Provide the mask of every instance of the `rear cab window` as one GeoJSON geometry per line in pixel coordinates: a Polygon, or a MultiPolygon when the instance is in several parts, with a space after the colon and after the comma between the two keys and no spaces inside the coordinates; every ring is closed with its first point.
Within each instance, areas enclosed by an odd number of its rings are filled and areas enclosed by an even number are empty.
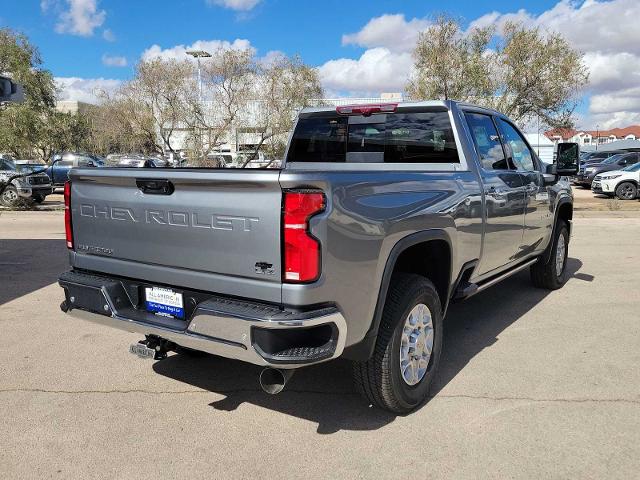
{"type": "Polygon", "coordinates": [[[287,155],[287,162],[358,163],[403,163],[407,164],[422,163],[460,163],[448,111],[442,110],[416,112],[401,112],[367,115],[341,115],[335,112],[325,112],[302,115],[296,126],[287,155]]]}

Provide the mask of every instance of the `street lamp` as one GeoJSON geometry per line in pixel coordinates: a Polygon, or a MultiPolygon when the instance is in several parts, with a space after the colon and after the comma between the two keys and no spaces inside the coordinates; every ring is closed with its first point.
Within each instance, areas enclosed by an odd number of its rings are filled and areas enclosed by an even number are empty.
{"type": "Polygon", "coordinates": [[[212,56],[211,54],[205,51],[201,50],[191,50],[186,52],[186,54],[196,58],[197,62],[198,74],[198,82],[199,102],[202,103],[202,87],[201,76],[200,57],[207,58],[212,56]]]}
{"type": "Polygon", "coordinates": [[[597,124],[596,127],[596,151],[598,150],[599,138],[599,124],[597,124]]]}

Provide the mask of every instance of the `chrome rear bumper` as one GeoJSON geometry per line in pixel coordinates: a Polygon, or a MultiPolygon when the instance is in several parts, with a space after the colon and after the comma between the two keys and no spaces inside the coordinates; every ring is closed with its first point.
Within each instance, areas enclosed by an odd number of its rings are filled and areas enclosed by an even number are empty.
{"type": "Polygon", "coordinates": [[[70,316],[130,332],[160,337],[181,346],[258,365],[282,368],[296,368],[329,360],[340,356],[344,350],[346,335],[346,323],[342,314],[334,307],[317,309],[313,311],[296,312],[279,309],[271,305],[263,305],[226,298],[214,297],[200,302],[188,320],[169,322],[134,305],[119,279],[91,275],[75,272],[69,272],[60,276],[59,283],[64,288],[66,300],[61,307],[70,316]],[[315,332],[321,332],[323,336],[320,345],[313,344],[315,332]],[[291,343],[290,348],[278,351],[277,345],[281,345],[291,343]],[[266,348],[276,344],[275,350],[266,348]]]}

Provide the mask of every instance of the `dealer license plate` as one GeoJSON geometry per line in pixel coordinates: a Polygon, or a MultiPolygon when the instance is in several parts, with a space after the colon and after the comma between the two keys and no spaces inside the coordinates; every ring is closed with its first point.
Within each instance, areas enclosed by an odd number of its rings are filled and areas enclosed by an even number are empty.
{"type": "Polygon", "coordinates": [[[182,293],[176,292],[168,288],[154,287],[145,287],[145,303],[147,311],[166,316],[176,317],[182,319],[184,318],[184,312],[183,297],[182,293]]]}

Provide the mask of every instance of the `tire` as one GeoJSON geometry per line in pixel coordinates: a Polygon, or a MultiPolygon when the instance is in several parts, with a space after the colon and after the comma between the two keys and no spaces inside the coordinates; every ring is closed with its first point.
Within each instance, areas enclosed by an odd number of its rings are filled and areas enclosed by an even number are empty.
{"type": "MultiPolygon", "coordinates": [[[[430,388],[438,368],[442,348],[443,334],[442,310],[440,299],[432,282],[421,276],[413,274],[399,274],[394,276],[386,300],[374,352],[371,358],[363,362],[354,362],[353,367],[354,382],[362,395],[372,404],[397,414],[407,414],[422,404],[428,397],[430,388]],[[422,365],[426,364],[426,371],[413,377],[415,383],[411,384],[402,377],[401,360],[402,351],[412,352],[406,348],[402,350],[405,325],[410,313],[424,311],[420,305],[425,305],[431,315],[432,337],[420,335],[414,352],[423,353],[429,350],[421,348],[421,342],[430,343],[432,338],[432,348],[429,358],[422,357],[422,365]]],[[[414,371],[408,368],[404,373],[409,376],[409,370],[414,371]]]]}
{"type": "Polygon", "coordinates": [[[559,220],[554,233],[552,247],[552,251],[548,262],[544,263],[544,255],[540,257],[538,262],[534,264],[530,267],[530,274],[532,282],[535,287],[551,290],[555,290],[560,288],[567,282],[567,263],[569,240],[569,233],[567,224],[563,221],[559,220]],[[561,256],[562,262],[561,268],[558,268],[557,261],[561,256]],[[559,246],[563,249],[563,253],[559,253],[559,246]]]}
{"type": "Polygon", "coordinates": [[[623,200],[632,200],[636,198],[637,194],[637,189],[636,185],[630,182],[622,182],[615,188],[615,195],[618,199],[623,200]]]}
{"type": "Polygon", "coordinates": [[[16,188],[12,185],[8,185],[3,192],[0,198],[0,203],[4,206],[10,207],[15,206],[19,203],[20,199],[16,188]]]}
{"type": "Polygon", "coordinates": [[[45,195],[37,194],[32,197],[35,202],[39,204],[43,203],[45,201],[46,197],[45,195]]]}

